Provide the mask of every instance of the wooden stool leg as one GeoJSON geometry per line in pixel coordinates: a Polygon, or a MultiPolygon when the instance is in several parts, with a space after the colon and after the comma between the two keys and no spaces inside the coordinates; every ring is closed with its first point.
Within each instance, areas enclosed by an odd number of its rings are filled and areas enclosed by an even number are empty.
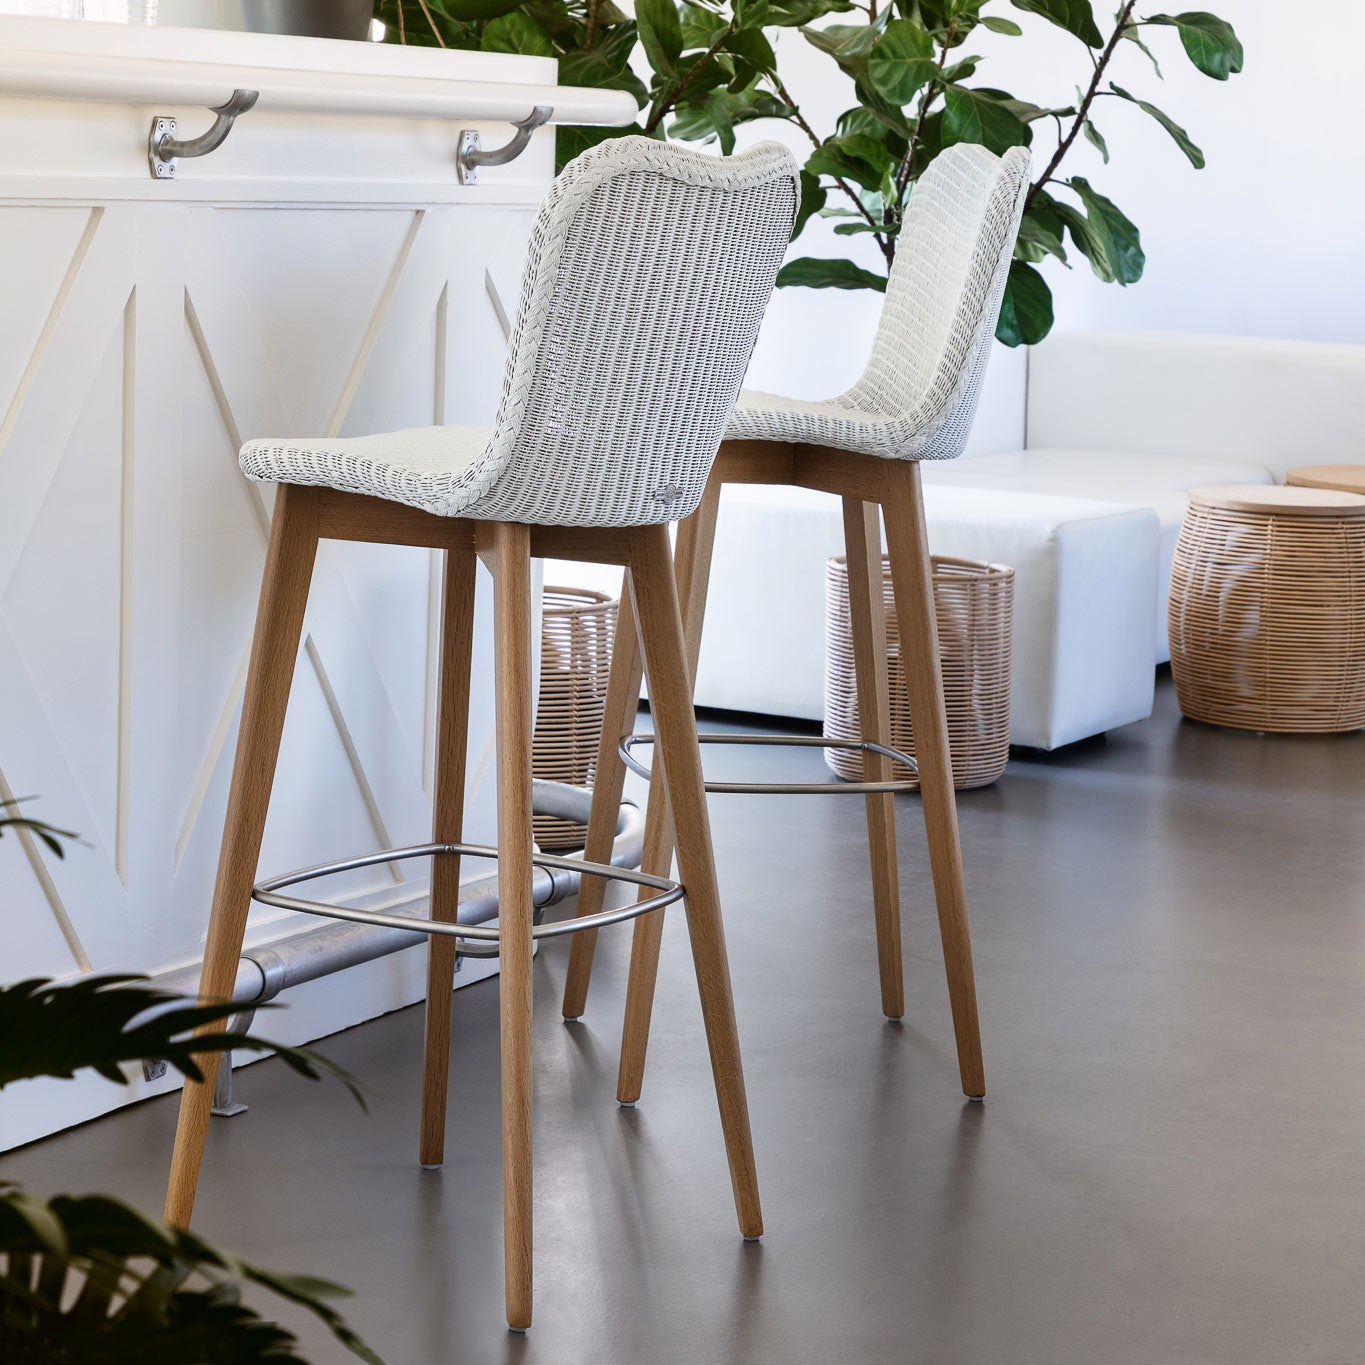
{"type": "MultiPolygon", "coordinates": [[[[473,553],[447,549],[443,581],[433,808],[433,842],[462,842],[467,753],[469,692],[475,603],[476,558],[473,553]]],[[[433,935],[429,939],[419,1160],[424,1167],[436,1167],[443,1163],[449,1064],[453,981],[456,959],[455,942],[450,937],[433,935]]],[[[457,855],[443,855],[432,859],[430,910],[432,920],[454,922],[458,915],[461,858],[457,855]]]]}
{"type": "MultiPolygon", "coordinates": [[[[888,746],[891,742],[889,683],[885,625],[879,506],[851,497],[842,498],[847,559],[851,629],[862,738],[888,746]]],[[[865,797],[883,1013],[890,1019],[900,1019],[904,1012],[900,909],[893,795],[872,794],[865,797]]],[[[881,754],[863,752],[864,781],[889,781],[892,763],[881,754]]]]}
{"type": "Polygon", "coordinates": [[[691,707],[691,682],[665,527],[645,527],[636,532],[632,556],[631,586],[648,673],[652,710],[658,735],[655,764],[663,768],[676,835],[681,875],[685,887],[688,927],[741,1234],[752,1240],[763,1233],[749,1120],[699,749],[691,707]]]}
{"type": "MultiPolygon", "coordinates": [[[[664,911],[657,911],[635,920],[618,1075],[617,1102],[634,1105],[641,1093],[664,922],[664,911]]],[[[674,574],[682,612],[689,701],[694,686],[703,626],[721,483],[712,478],[696,511],[679,525],[674,574]]],[[[656,762],[652,768],[641,869],[655,875],[668,876],[672,864],[674,837],[661,766],[656,762]]],[[[658,718],[651,691],[651,713],[658,718]]],[[[641,899],[649,893],[648,888],[641,888],[641,899]]]]}
{"type": "MultiPolygon", "coordinates": [[[[617,748],[621,739],[633,732],[640,699],[642,670],[636,625],[628,589],[624,584],[618,612],[602,727],[594,771],[593,790],[584,854],[586,862],[610,863],[626,770],[617,748]]],[[[573,935],[562,1003],[563,1018],[578,1019],[584,1012],[598,931],[588,930],[573,935]]],[[[607,879],[600,877],[583,877],[577,901],[576,918],[598,913],[603,907],[607,879]]]]}
{"type": "Polygon", "coordinates": [[[931,570],[918,464],[910,461],[887,461],[884,511],[901,643],[926,827],[963,1089],[970,1098],[982,1098],[985,1088],[965,890],[934,608],[931,570]]]}
{"type": "Polygon", "coordinates": [[[501,1059],[506,1312],[509,1326],[520,1331],[530,1326],[532,1307],[532,1032],[533,1019],[531,698],[532,694],[530,531],[524,524],[494,524],[495,587],[495,636],[499,883],[501,1059]]]}
{"type": "MultiPolygon", "coordinates": [[[[236,976],[311,579],[318,537],[317,495],[314,489],[282,484],[277,493],[256,622],[200,984],[200,1001],[230,999],[236,976]]],[[[184,1084],[165,1207],[165,1222],[187,1228],[192,1214],[220,1054],[210,1053],[196,1055],[205,1080],[184,1084]]],[[[221,1031],[226,1025],[221,1021],[200,1031],[221,1031]]]]}

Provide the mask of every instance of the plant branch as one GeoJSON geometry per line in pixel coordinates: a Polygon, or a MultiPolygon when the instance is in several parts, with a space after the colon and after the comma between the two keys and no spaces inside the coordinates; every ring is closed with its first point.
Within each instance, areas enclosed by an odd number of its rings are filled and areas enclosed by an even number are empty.
{"type": "Polygon", "coordinates": [[[644,129],[646,135],[652,134],[656,130],[663,119],[674,107],[705,65],[713,58],[733,29],[733,20],[718,36],[681,78],[666,100],[661,100],[649,117],[644,129]]]}
{"type": "Polygon", "coordinates": [[[1083,127],[1105,71],[1116,49],[1137,0],[1126,0],[1119,11],[1115,28],[1095,65],[1092,81],[1082,100],[1071,128],[1060,142],[1056,151],[1040,177],[1031,187],[1025,201],[1024,212],[1026,213],[1043,186],[1050,180],[1083,127]]]}
{"type": "Polygon", "coordinates": [[[601,0],[588,0],[586,18],[586,24],[583,45],[585,50],[592,48],[598,23],[598,16],[601,0]]]}
{"type": "MultiPolygon", "coordinates": [[[[437,26],[426,0],[418,0],[419,5],[429,24],[440,48],[446,48],[447,45],[437,26]]],[[[399,0],[400,12],[402,0],[399,0]]]]}
{"type": "Polygon", "coordinates": [[[953,35],[951,22],[941,50],[935,74],[926,85],[920,100],[915,121],[905,155],[896,173],[895,184],[897,195],[894,210],[898,217],[905,190],[913,173],[920,137],[929,106],[940,85],[942,74],[953,35]]]}
{"type": "MultiPolygon", "coordinates": [[[[874,231],[875,239],[889,267],[894,255],[894,247],[884,232],[885,224],[879,224],[856,192],[843,177],[831,176],[837,186],[844,192],[874,231]]],[[[776,94],[791,113],[793,121],[808,137],[815,148],[820,149],[824,144],[804,117],[801,111],[781,80],[774,71],[770,77],[776,94]]]]}

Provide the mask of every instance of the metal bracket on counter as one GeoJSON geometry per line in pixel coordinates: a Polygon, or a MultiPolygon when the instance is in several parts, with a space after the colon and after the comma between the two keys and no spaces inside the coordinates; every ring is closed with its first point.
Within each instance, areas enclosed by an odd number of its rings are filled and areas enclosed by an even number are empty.
{"type": "Polygon", "coordinates": [[[553,108],[548,106],[535,106],[528,118],[512,123],[517,130],[514,137],[502,147],[486,152],[482,150],[478,131],[466,129],[460,132],[456,162],[458,178],[461,185],[477,184],[477,171],[479,167],[504,165],[515,159],[527,146],[534,131],[549,121],[553,115],[553,108]]]}
{"type": "Polygon", "coordinates": [[[156,179],[169,179],[175,177],[178,158],[203,156],[217,149],[224,141],[239,115],[251,109],[257,103],[258,91],[235,89],[228,102],[208,110],[216,116],[213,125],[203,134],[193,140],[177,140],[177,120],[164,116],[153,117],[148,140],[149,173],[156,179]]]}

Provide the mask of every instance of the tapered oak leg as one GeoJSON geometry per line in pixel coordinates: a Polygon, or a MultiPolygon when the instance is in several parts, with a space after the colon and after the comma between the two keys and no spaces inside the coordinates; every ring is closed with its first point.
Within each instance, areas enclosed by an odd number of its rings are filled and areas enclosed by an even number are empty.
{"type": "Polygon", "coordinates": [[[932,591],[932,582],[918,463],[906,461],[887,461],[884,509],[894,590],[929,849],[963,1088],[968,1097],[981,1098],[985,1087],[964,881],[932,591]]]}
{"type": "MultiPolygon", "coordinates": [[[[862,738],[888,746],[891,742],[889,683],[885,627],[879,506],[853,497],[842,498],[847,561],[851,629],[862,738]]],[[[903,1017],[904,1008],[900,912],[893,795],[886,793],[865,796],[883,1013],[892,1020],[903,1017]]],[[[863,755],[864,780],[879,782],[891,779],[891,763],[885,756],[866,750],[863,755]]]]}
{"type": "MultiPolygon", "coordinates": [[[[585,861],[609,864],[621,804],[626,768],[617,751],[621,738],[633,732],[641,691],[642,666],[635,620],[627,586],[623,585],[622,599],[618,611],[601,734],[594,771],[593,789],[584,854],[585,861]]],[[[584,1013],[598,931],[590,929],[573,935],[561,1009],[565,1019],[577,1019],[584,1013]]],[[[603,907],[607,879],[600,877],[582,878],[575,916],[582,917],[599,912],[603,907]]]]}
{"type": "MultiPolygon", "coordinates": [[[[641,1092],[665,913],[658,910],[635,920],[618,1077],[618,1102],[635,1104],[641,1092]]],[[[674,574],[682,612],[689,712],[699,656],[721,485],[713,476],[696,511],[679,524],[674,574]]],[[[652,769],[641,870],[659,876],[668,876],[672,862],[674,838],[662,771],[657,762],[652,769]]],[[[657,731],[657,710],[651,690],[651,710],[657,731]]],[[[642,899],[649,889],[641,888],[642,899]]]]}
{"type": "Polygon", "coordinates": [[[499,522],[494,527],[495,591],[495,637],[499,885],[501,1060],[506,1313],[509,1326],[520,1331],[530,1326],[532,1303],[532,877],[532,679],[529,527],[499,522]]]}
{"type": "MultiPolygon", "coordinates": [[[[282,484],[277,494],[254,634],[200,985],[201,1002],[229,999],[235,981],[305,611],[318,539],[317,493],[314,489],[282,484]]],[[[165,1207],[166,1222],[186,1228],[191,1218],[216,1079],[218,1053],[196,1055],[205,1080],[184,1084],[165,1207]]],[[[222,1020],[201,1031],[221,1031],[226,1025],[222,1020]]]]}
{"type": "Polygon", "coordinates": [[[751,1136],[701,764],[691,703],[691,683],[665,527],[646,527],[635,534],[630,581],[649,680],[652,712],[658,736],[655,764],[663,768],[676,835],[681,878],[685,887],[688,927],[740,1228],[746,1239],[761,1236],[762,1222],[751,1136]]]}
{"type": "MultiPolygon", "coordinates": [[[[474,619],[476,559],[472,551],[447,550],[443,580],[433,804],[433,842],[459,843],[462,839],[466,770],[469,690],[474,619]]],[[[443,1163],[449,1064],[453,982],[456,958],[455,941],[447,935],[429,937],[419,1161],[426,1168],[443,1163]]],[[[430,910],[432,920],[454,922],[459,914],[460,856],[444,855],[432,859],[430,910]]]]}

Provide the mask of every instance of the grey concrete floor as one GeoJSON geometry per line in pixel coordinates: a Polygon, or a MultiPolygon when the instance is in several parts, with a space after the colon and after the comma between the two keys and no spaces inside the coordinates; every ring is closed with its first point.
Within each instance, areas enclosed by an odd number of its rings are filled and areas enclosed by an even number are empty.
{"type": "MultiPolygon", "coordinates": [[[[309,1086],[268,1062],[240,1076],[249,1115],[214,1125],[195,1226],[206,1236],[278,1267],[313,1271],[355,1286],[351,1320],[394,1365],[445,1363],[909,1362],[932,1365],[1357,1365],[1365,1356],[1365,737],[1265,738],[1181,722],[1167,678],[1152,720],[1051,757],[1016,757],[999,785],[960,797],[989,1088],[984,1106],[961,1097],[917,800],[898,798],[908,999],[904,1024],[880,1017],[860,800],[713,797],[712,811],[767,1225],[764,1241],[746,1246],[737,1235],[681,914],[670,916],[646,1090],[637,1110],[618,1109],[612,1098],[629,932],[604,933],[587,1017],[567,1027],[557,1013],[567,948],[558,940],[537,959],[536,1322],[527,1337],[506,1334],[502,1310],[496,983],[457,992],[448,1163],[440,1173],[416,1168],[421,1010],[409,1009],[329,1039],[321,1047],[372,1087],[368,1118],[335,1085],[309,1086]]],[[[162,1098],[0,1159],[0,1175],[48,1191],[104,1188],[159,1209],[176,1102],[162,1098]]],[[[711,771],[819,772],[818,753],[707,751],[711,771]]],[[[305,1330],[315,1361],[349,1359],[326,1336],[305,1330]]]]}

